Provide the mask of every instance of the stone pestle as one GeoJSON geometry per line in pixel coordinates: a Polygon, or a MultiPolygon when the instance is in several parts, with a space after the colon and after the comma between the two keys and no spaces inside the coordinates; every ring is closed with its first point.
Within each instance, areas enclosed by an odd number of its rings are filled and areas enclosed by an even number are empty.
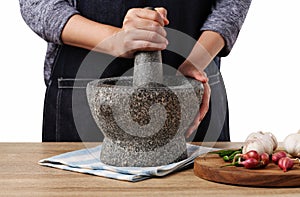
{"type": "MultiPolygon", "coordinates": [[[[149,86],[154,86],[159,84],[163,84],[163,73],[162,60],[161,51],[142,51],[140,52],[136,52],[135,57],[134,64],[133,85],[134,87],[149,86]]],[[[154,10],[156,10],[152,7],[145,7],[145,9],[154,10]]]]}
{"type": "Polygon", "coordinates": [[[152,86],[156,84],[163,84],[163,71],[162,62],[161,51],[153,51],[149,52],[137,52],[135,56],[134,65],[133,82],[133,86],[135,87],[148,86],[152,86]]]}

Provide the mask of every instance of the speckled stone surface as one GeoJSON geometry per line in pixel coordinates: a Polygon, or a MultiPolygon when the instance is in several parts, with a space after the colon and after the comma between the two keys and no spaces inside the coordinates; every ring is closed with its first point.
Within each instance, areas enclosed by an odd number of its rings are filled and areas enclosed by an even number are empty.
{"type": "Polygon", "coordinates": [[[107,164],[115,166],[130,166],[134,167],[166,165],[187,158],[187,152],[184,134],[192,122],[198,111],[202,99],[203,87],[201,83],[195,80],[186,78],[182,76],[163,77],[161,56],[161,52],[138,52],[135,58],[134,73],[134,77],[122,77],[96,80],[89,83],[87,87],[87,94],[88,100],[92,114],[97,124],[104,136],[104,140],[100,157],[101,161],[107,164]]]}
{"type": "Polygon", "coordinates": [[[117,166],[155,166],[164,165],[187,158],[184,133],[193,120],[198,111],[203,92],[202,84],[197,81],[178,76],[164,78],[164,85],[149,88],[142,87],[136,88],[132,86],[133,81],[133,77],[126,77],[96,80],[89,83],[87,89],[87,95],[93,117],[105,137],[103,143],[101,155],[101,161],[107,164],[117,166]]]}
{"type": "Polygon", "coordinates": [[[136,53],[135,58],[134,67],[134,71],[133,86],[143,86],[148,85],[153,83],[162,84],[163,82],[163,74],[162,61],[161,52],[159,51],[155,51],[151,52],[140,52],[136,53]]]}

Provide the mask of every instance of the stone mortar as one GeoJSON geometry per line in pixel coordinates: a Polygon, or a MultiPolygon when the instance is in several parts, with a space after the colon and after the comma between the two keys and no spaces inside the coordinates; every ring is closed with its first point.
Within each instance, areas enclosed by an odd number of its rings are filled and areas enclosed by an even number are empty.
{"type": "Polygon", "coordinates": [[[134,77],[121,77],[95,80],[87,84],[87,96],[93,118],[104,135],[104,139],[100,158],[103,163],[115,166],[128,166],[137,167],[166,165],[187,158],[187,152],[186,143],[184,135],[197,113],[202,99],[203,87],[201,82],[181,76],[162,76],[162,69],[161,56],[160,52],[142,52],[137,54],[135,58],[134,73],[134,77]]]}

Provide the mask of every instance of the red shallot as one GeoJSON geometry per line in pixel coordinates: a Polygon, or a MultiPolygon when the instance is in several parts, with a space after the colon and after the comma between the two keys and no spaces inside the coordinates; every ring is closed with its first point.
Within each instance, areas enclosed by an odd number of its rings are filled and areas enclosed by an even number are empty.
{"type": "Polygon", "coordinates": [[[252,158],[257,159],[255,160],[259,160],[260,159],[260,155],[256,152],[258,151],[252,150],[248,151],[247,153],[243,154],[236,154],[234,158],[233,162],[235,162],[237,158],[241,158],[245,160],[252,158]]]}
{"type": "Polygon", "coordinates": [[[239,164],[244,166],[244,167],[248,169],[257,168],[260,166],[260,162],[256,159],[252,158],[248,158],[250,159],[247,159],[243,161],[239,162],[239,164]]]}
{"type": "Polygon", "coordinates": [[[269,155],[266,153],[262,153],[260,156],[257,151],[253,150],[251,150],[244,154],[236,154],[233,160],[232,165],[241,165],[248,169],[257,168],[262,168],[266,167],[269,163],[269,155]],[[237,160],[239,161],[236,161],[237,160]]]}
{"type": "Polygon", "coordinates": [[[286,152],[282,151],[281,151],[274,153],[272,156],[272,161],[276,164],[278,164],[278,161],[282,158],[287,157],[287,156],[286,152]]]}
{"type": "Polygon", "coordinates": [[[270,161],[270,159],[269,154],[265,153],[262,153],[260,156],[260,161],[261,167],[264,167],[268,165],[270,161]]]}
{"type": "Polygon", "coordinates": [[[260,156],[257,151],[253,150],[248,151],[245,155],[244,153],[243,157],[244,159],[255,158],[253,159],[259,160],[260,158],[260,156]]]}
{"type": "Polygon", "coordinates": [[[280,159],[279,158],[278,165],[284,172],[286,172],[294,166],[294,162],[291,158],[287,157],[284,157],[280,159]]]}

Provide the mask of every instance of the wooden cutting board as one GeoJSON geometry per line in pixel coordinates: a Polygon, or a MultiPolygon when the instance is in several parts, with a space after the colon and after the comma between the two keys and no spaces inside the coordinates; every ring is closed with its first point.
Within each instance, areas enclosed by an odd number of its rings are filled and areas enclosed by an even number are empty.
{"type": "Polygon", "coordinates": [[[201,178],[211,181],[221,183],[229,184],[246,186],[267,187],[296,187],[300,186],[300,168],[299,164],[295,164],[293,168],[287,172],[283,172],[278,166],[271,162],[266,168],[262,169],[247,169],[243,167],[227,166],[229,167],[221,167],[229,163],[224,162],[223,159],[216,154],[205,154],[195,159],[194,166],[194,171],[195,175],[201,178]]]}

